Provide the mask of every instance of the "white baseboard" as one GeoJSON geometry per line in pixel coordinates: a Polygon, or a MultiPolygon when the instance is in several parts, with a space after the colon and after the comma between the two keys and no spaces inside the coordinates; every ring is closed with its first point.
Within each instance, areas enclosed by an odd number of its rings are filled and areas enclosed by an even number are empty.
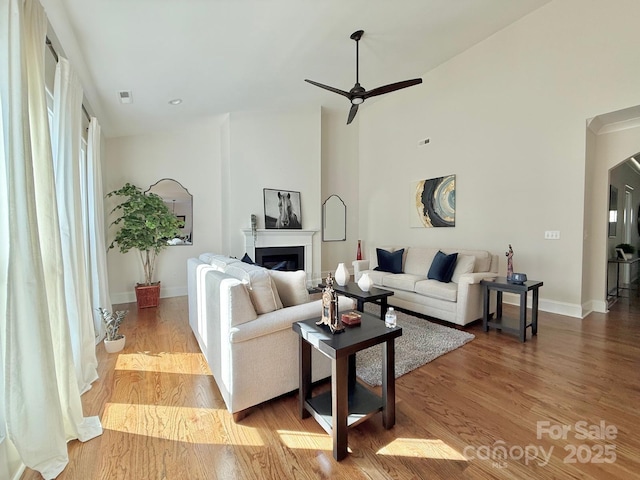
{"type": "MultiPolygon", "coordinates": [[[[555,301],[539,298],[538,309],[541,311],[567,316],[578,318],[584,318],[582,305],[555,301]]],[[[519,295],[509,293],[505,292],[503,295],[503,304],[519,305],[519,295]]],[[[532,294],[529,294],[527,301],[527,307],[530,308],[532,303],[532,294]]]]}
{"type": "MultiPolygon", "coordinates": [[[[116,293],[110,292],[110,297],[113,305],[131,303],[135,303],[136,301],[135,290],[129,291],[116,293]]],[[[187,285],[167,288],[161,287],[160,298],[167,298],[187,295],[187,285]]]]}

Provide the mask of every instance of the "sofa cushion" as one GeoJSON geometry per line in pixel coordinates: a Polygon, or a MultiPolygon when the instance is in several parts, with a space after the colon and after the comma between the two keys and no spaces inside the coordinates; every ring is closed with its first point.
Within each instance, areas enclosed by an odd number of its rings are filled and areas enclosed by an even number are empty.
{"type": "Polygon", "coordinates": [[[427,296],[432,298],[455,302],[457,301],[457,284],[452,282],[445,283],[435,280],[430,280],[428,279],[417,282],[414,289],[416,293],[427,296]]]}
{"type": "Polygon", "coordinates": [[[255,265],[251,265],[239,261],[226,266],[225,273],[240,280],[247,285],[250,297],[257,314],[261,315],[283,307],[282,303],[279,297],[277,289],[267,269],[255,265]]]}
{"type": "Polygon", "coordinates": [[[402,249],[392,252],[382,249],[378,248],[376,249],[378,266],[374,269],[377,270],[392,273],[403,273],[402,264],[404,249],[402,249]]]}
{"type": "Polygon", "coordinates": [[[448,283],[450,282],[454,271],[458,253],[447,255],[441,251],[438,251],[433,260],[428,272],[427,277],[429,279],[437,280],[441,282],[448,283]]]}
{"type": "Polygon", "coordinates": [[[474,270],[475,273],[482,272],[486,272],[490,271],[492,259],[492,254],[485,250],[478,250],[442,249],[443,252],[447,253],[452,253],[456,252],[460,255],[469,255],[475,257],[475,261],[474,270]]]}
{"type": "Polygon", "coordinates": [[[274,281],[280,298],[284,307],[287,307],[310,302],[309,293],[306,284],[306,274],[303,270],[295,271],[286,271],[270,270],[269,274],[274,281]]]}
{"type": "Polygon", "coordinates": [[[387,272],[375,270],[369,270],[365,272],[368,273],[370,278],[373,282],[374,285],[382,286],[384,281],[384,277],[391,276],[395,275],[388,272],[387,272]]]}
{"type": "Polygon", "coordinates": [[[424,276],[415,275],[411,274],[394,274],[392,275],[386,275],[382,280],[382,286],[391,288],[404,290],[414,292],[416,282],[424,280],[424,276]]]}
{"type": "Polygon", "coordinates": [[[224,272],[227,266],[240,261],[235,258],[231,258],[226,256],[217,254],[212,254],[214,255],[209,255],[208,260],[203,260],[204,256],[202,254],[199,258],[204,261],[205,261],[214,267],[218,270],[224,272]]]}
{"type": "Polygon", "coordinates": [[[438,250],[437,248],[419,247],[409,247],[407,250],[406,257],[404,263],[404,272],[416,275],[420,275],[424,278],[425,274],[429,269],[438,250]]]}
{"type": "Polygon", "coordinates": [[[458,283],[461,275],[469,273],[473,273],[475,262],[475,257],[468,255],[458,255],[454,271],[451,280],[453,282],[458,283]]]}

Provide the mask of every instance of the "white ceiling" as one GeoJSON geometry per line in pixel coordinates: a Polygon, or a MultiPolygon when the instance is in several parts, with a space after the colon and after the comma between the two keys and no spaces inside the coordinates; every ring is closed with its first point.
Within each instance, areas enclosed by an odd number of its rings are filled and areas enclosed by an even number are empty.
{"type": "MultiPolygon", "coordinates": [[[[344,110],[345,123],[349,106],[348,99],[303,82],[307,78],[348,91],[355,82],[355,44],[348,36],[361,28],[365,33],[360,43],[360,83],[367,89],[411,78],[416,78],[548,2],[550,0],[41,0],[64,52],[81,76],[88,106],[98,118],[107,136],[129,135],[164,130],[197,118],[229,112],[285,108],[311,108],[319,106],[344,110]],[[120,104],[117,93],[121,90],[132,90],[133,104],[120,104]],[[174,98],[184,99],[182,105],[172,106],[167,103],[174,98]]],[[[429,88],[427,83],[410,88],[429,88]]]]}

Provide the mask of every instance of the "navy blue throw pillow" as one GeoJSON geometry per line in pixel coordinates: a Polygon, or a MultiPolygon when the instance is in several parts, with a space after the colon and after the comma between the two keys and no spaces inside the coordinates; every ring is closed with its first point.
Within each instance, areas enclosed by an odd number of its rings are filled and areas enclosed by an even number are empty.
{"type": "Polygon", "coordinates": [[[382,249],[376,248],[378,265],[374,270],[382,271],[392,273],[403,273],[402,268],[402,260],[404,249],[401,249],[394,252],[390,252],[382,249]]]}
{"type": "Polygon", "coordinates": [[[255,265],[255,262],[249,257],[247,253],[245,253],[241,260],[243,262],[248,264],[255,265]]]}
{"type": "Polygon", "coordinates": [[[454,253],[449,255],[444,254],[442,251],[438,251],[434,258],[427,275],[427,278],[437,280],[441,282],[448,283],[451,281],[457,259],[458,253],[454,253]]]}

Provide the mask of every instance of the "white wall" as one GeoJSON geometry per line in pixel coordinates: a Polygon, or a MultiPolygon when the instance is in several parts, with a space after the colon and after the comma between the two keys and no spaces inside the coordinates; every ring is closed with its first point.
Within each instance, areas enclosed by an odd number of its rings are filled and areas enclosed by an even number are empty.
{"type": "MultiPolygon", "coordinates": [[[[106,191],[112,191],[129,181],[144,189],[162,178],[172,178],[180,182],[193,196],[194,225],[192,246],[169,247],[161,253],[156,278],[162,281],[161,297],[186,295],[186,260],[203,252],[213,251],[239,257],[244,254],[244,240],[241,230],[250,226],[249,219],[252,212],[258,216],[258,227],[264,229],[263,188],[292,190],[301,192],[302,228],[319,230],[314,239],[314,265],[321,265],[320,227],[321,223],[321,110],[316,108],[298,111],[234,113],[191,124],[176,130],[149,135],[112,138],[107,141],[106,163],[107,167],[106,191]]],[[[136,251],[123,254],[113,249],[108,256],[111,295],[114,304],[135,301],[133,286],[143,278],[136,251]]],[[[109,240],[114,236],[110,230],[109,240]]]]}
{"type": "MultiPolygon", "coordinates": [[[[112,191],[129,182],[145,190],[152,184],[163,178],[172,178],[180,182],[193,196],[193,212],[194,218],[193,245],[168,247],[160,254],[155,279],[162,282],[161,296],[186,295],[186,259],[204,251],[219,251],[222,245],[221,218],[221,181],[220,166],[222,125],[226,117],[213,117],[189,124],[180,129],[148,135],[112,138],[106,139],[105,166],[105,193],[112,191]]],[[[111,300],[115,304],[135,301],[134,286],[145,278],[136,250],[123,255],[117,249],[109,250],[107,257],[111,300]]],[[[112,226],[108,231],[109,242],[113,239],[114,231],[112,226]]],[[[108,217],[109,224],[113,217],[108,217]]]]}
{"type": "Polygon", "coordinates": [[[229,115],[229,153],[223,160],[227,176],[227,201],[224,214],[226,254],[240,258],[245,254],[244,239],[241,229],[250,228],[250,215],[255,214],[258,219],[258,228],[265,228],[263,188],[297,191],[301,193],[301,221],[303,229],[318,230],[314,237],[314,265],[320,265],[321,259],[320,234],[321,219],[320,215],[321,141],[321,108],[294,111],[273,111],[233,113],[229,115]]]}
{"type": "Polygon", "coordinates": [[[506,272],[504,254],[510,242],[514,247],[514,269],[542,282],[540,308],[576,316],[582,316],[583,211],[585,176],[585,120],[596,115],[640,103],[637,81],[640,76],[635,23],[640,14],[640,1],[555,0],[422,77],[424,84],[384,96],[360,110],[360,236],[374,243],[482,248],[501,255],[501,274],[506,272]],[[408,227],[409,182],[456,173],[456,228],[412,229],[408,227]],[[561,230],[561,240],[544,240],[544,230],[561,230]],[[419,147],[418,140],[429,137],[432,143],[419,147]]]}
{"type": "Polygon", "coordinates": [[[322,242],[322,279],[329,272],[335,272],[338,263],[344,263],[351,273],[353,269],[351,263],[356,257],[359,227],[358,216],[359,211],[358,206],[359,179],[358,166],[358,116],[350,125],[346,125],[348,102],[343,110],[322,109],[322,203],[334,194],[339,196],[345,204],[347,213],[346,222],[346,241],[330,242],[322,242]]]}

